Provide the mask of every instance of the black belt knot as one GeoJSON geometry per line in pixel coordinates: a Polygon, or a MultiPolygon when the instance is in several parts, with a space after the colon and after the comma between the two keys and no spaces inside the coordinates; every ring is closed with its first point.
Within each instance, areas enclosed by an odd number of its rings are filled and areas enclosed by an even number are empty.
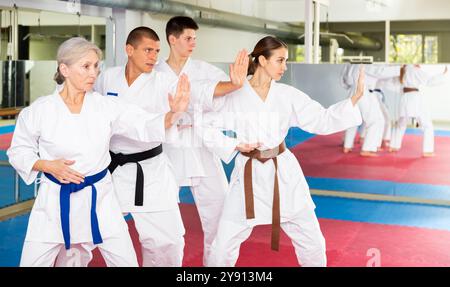
{"type": "Polygon", "coordinates": [[[111,162],[108,168],[111,175],[118,166],[122,166],[128,163],[136,163],[137,167],[136,183],[135,194],[135,206],[143,206],[143,198],[144,200],[143,192],[144,178],[143,171],[142,167],[139,162],[147,159],[152,158],[162,153],[162,143],[160,145],[152,149],[142,152],[131,154],[114,153],[110,151],[111,158],[111,162]]]}
{"type": "Polygon", "coordinates": [[[124,153],[119,153],[115,154],[111,152],[109,153],[114,155],[110,156],[113,158],[114,156],[114,161],[118,162],[117,163],[117,165],[122,166],[127,163],[129,163],[129,161],[127,159],[127,155],[122,154],[124,153]]]}

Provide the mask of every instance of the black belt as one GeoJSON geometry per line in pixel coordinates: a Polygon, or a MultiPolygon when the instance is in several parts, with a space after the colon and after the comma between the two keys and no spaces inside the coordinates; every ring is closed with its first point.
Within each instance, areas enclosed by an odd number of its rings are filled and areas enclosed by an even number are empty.
{"type": "Polygon", "coordinates": [[[380,89],[369,89],[369,92],[372,93],[378,92],[381,96],[382,99],[381,99],[384,104],[385,100],[385,97],[384,92],[380,89]]]}
{"type": "Polygon", "coordinates": [[[373,93],[376,92],[384,94],[383,93],[381,89],[369,89],[369,92],[373,93]]]}
{"type": "Polygon", "coordinates": [[[152,158],[162,153],[163,149],[162,148],[162,143],[160,145],[154,148],[147,151],[131,154],[125,155],[121,153],[116,154],[110,151],[111,158],[111,162],[108,168],[111,174],[112,174],[119,165],[122,166],[127,163],[136,163],[137,165],[136,185],[135,190],[135,206],[143,206],[143,193],[144,177],[142,168],[139,162],[148,159],[152,158]]]}

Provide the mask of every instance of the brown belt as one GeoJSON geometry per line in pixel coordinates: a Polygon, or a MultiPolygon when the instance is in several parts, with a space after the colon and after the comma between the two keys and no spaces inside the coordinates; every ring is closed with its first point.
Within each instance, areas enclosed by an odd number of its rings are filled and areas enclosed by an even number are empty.
{"type": "Polygon", "coordinates": [[[418,92],[420,90],[416,88],[412,88],[404,87],[403,90],[404,93],[414,92],[418,92]]]}
{"type": "Polygon", "coordinates": [[[246,211],[246,215],[247,219],[255,219],[254,204],[254,199],[252,181],[252,159],[256,159],[261,162],[264,163],[270,159],[272,159],[275,165],[274,188],[272,216],[272,231],[271,246],[272,250],[279,251],[280,223],[280,200],[277,170],[277,156],[284,152],[286,149],[284,142],[277,147],[273,149],[262,151],[257,150],[247,153],[240,153],[249,158],[246,163],[244,169],[244,187],[246,211]]]}

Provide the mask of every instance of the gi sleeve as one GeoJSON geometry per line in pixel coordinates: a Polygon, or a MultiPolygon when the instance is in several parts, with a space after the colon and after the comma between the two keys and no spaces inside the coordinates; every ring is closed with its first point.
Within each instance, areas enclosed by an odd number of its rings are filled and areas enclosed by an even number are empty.
{"type": "Polygon", "coordinates": [[[400,75],[400,68],[397,66],[374,65],[373,65],[366,65],[365,68],[365,74],[368,76],[378,79],[385,79],[397,77],[400,75]]]}
{"type": "Polygon", "coordinates": [[[205,79],[194,81],[191,84],[191,97],[193,105],[197,105],[197,108],[201,108],[202,110],[206,112],[219,110],[224,103],[223,97],[214,98],[214,92],[217,85],[221,82],[230,81],[229,76],[223,71],[215,66],[205,62],[201,68],[207,70],[208,77],[205,79]]]}
{"type": "Polygon", "coordinates": [[[308,132],[323,135],[331,134],[351,127],[358,126],[362,121],[360,111],[357,105],[353,106],[350,98],[339,102],[333,105],[328,108],[324,108],[321,104],[313,100],[308,96],[302,92],[292,87],[289,87],[291,96],[292,106],[291,126],[298,127],[308,132]]]}
{"type": "Polygon", "coordinates": [[[341,85],[344,89],[348,90],[352,87],[352,83],[353,82],[349,81],[350,74],[349,76],[350,68],[350,64],[346,64],[341,72],[340,79],[341,85]]]}
{"type": "Polygon", "coordinates": [[[239,143],[239,139],[225,135],[224,132],[233,131],[235,130],[234,122],[236,117],[231,110],[227,109],[228,105],[224,105],[220,112],[211,112],[203,113],[199,125],[197,125],[195,130],[201,139],[207,149],[228,164],[233,159],[237,153],[236,147],[239,143]]]}
{"type": "Polygon", "coordinates": [[[215,80],[207,80],[195,81],[191,82],[191,100],[190,104],[192,110],[208,112],[215,111],[219,110],[224,103],[223,97],[214,97],[214,94],[216,87],[221,81],[217,79],[215,80]]]}
{"type": "Polygon", "coordinates": [[[28,185],[34,182],[39,172],[32,169],[34,165],[40,158],[39,155],[39,144],[38,144],[40,133],[37,123],[38,122],[30,106],[21,111],[18,117],[10,148],[7,151],[7,155],[10,163],[15,169],[27,185],[28,185]]]}
{"type": "Polygon", "coordinates": [[[447,75],[442,73],[440,74],[434,75],[429,77],[426,82],[426,85],[429,86],[436,86],[444,84],[447,78],[447,75]]]}
{"type": "Polygon", "coordinates": [[[121,135],[137,141],[146,142],[165,142],[165,113],[150,113],[135,105],[127,103],[114,97],[104,97],[105,102],[110,110],[112,126],[112,135],[121,135]]]}

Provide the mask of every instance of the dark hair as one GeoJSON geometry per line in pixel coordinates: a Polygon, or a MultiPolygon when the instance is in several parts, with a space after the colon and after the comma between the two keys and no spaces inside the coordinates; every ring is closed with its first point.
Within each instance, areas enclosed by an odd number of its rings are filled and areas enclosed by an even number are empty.
{"type": "Polygon", "coordinates": [[[159,37],[155,31],[148,27],[143,26],[139,26],[141,27],[134,28],[128,35],[126,42],[126,44],[135,47],[141,42],[142,38],[148,38],[155,41],[160,41],[159,37]]]}
{"type": "Polygon", "coordinates": [[[248,75],[253,75],[255,72],[259,64],[259,59],[258,61],[259,56],[264,56],[267,60],[272,55],[272,51],[283,47],[287,49],[288,48],[287,44],[273,36],[267,36],[258,41],[258,42],[249,56],[250,58],[248,70],[248,75]]]}
{"type": "Polygon", "coordinates": [[[191,18],[186,16],[177,16],[173,17],[167,22],[166,27],[166,38],[169,43],[169,36],[172,35],[176,37],[177,38],[182,34],[185,29],[189,29],[198,30],[198,26],[196,22],[191,18]]]}

